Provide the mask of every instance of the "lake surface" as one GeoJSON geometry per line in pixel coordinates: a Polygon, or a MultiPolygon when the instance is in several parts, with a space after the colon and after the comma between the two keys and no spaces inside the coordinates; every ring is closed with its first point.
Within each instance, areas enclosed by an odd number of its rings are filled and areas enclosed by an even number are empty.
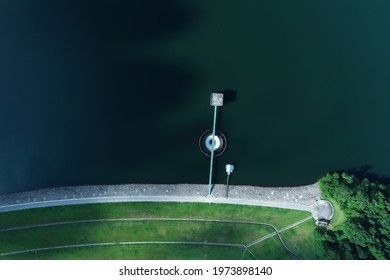
{"type": "Polygon", "coordinates": [[[199,136],[212,126],[213,110],[209,103],[210,92],[226,92],[227,101],[220,111],[218,126],[228,138],[228,149],[216,161],[216,182],[222,183],[226,180],[225,163],[234,163],[238,166],[231,178],[231,184],[280,185],[295,185],[311,183],[329,171],[358,169],[384,177],[390,176],[389,152],[390,134],[390,31],[390,2],[354,0],[344,1],[235,1],[229,0],[157,1],[82,1],[17,0],[0,2],[0,193],[68,185],[138,183],[208,183],[209,159],[201,153],[198,144],[199,136]]]}

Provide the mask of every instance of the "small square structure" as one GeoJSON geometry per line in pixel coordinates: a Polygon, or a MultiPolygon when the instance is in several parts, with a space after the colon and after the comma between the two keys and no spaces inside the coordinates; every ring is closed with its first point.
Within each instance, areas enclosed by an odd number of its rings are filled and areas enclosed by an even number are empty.
{"type": "Polygon", "coordinates": [[[213,106],[223,106],[223,95],[224,97],[223,93],[212,93],[211,96],[210,101],[210,105],[213,106]]]}
{"type": "Polygon", "coordinates": [[[317,226],[322,227],[327,227],[329,224],[329,220],[321,219],[317,220],[315,221],[317,222],[315,222],[317,226]]]}

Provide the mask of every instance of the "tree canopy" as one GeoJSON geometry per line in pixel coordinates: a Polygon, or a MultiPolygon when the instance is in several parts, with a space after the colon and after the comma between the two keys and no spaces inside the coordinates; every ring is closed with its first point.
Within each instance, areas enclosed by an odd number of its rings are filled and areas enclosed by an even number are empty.
{"type": "Polygon", "coordinates": [[[317,229],[316,235],[320,242],[320,246],[325,256],[330,259],[390,259],[390,202],[389,200],[390,190],[389,186],[366,179],[360,179],[352,175],[345,173],[338,173],[329,173],[320,180],[321,193],[323,199],[330,199],[333,203],[337,203],[345,215],[346,221],[332,229],[317,229]]]}

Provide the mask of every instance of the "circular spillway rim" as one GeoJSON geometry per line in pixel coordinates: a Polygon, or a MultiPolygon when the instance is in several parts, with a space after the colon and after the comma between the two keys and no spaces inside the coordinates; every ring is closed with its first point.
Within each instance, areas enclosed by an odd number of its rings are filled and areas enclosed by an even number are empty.
{"type": "MultiPolygon", "coordinates": [[[[207,149],[211,152],[213,150],[212,143],[212,135],[209,135],[205,140],[205,145],[207,149]]],[[[214,137],[214,151],[218,149],[221,145],[221,140],[216,134],[214,137]]]]}
{"type": "MultiPolygon", "coordinates": [[[[199,147],[203,154],[210,157],[211,155],[212,149],[212,145],[211,141],[212,137],[212,131],[211,129],[206,131],[200,136],[199,141],[199,147]]],[[[226,149],[227,145],[227,141],[226,137],[221,131],[217,130],[215,132],[214,140],[215,138],[214,156],[216,157],[222,154],[226,149]]]]}

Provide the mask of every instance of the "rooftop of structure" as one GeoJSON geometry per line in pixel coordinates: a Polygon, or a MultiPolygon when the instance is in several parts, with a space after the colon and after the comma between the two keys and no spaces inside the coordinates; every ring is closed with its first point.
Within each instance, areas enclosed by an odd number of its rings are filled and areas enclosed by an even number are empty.
{"type": "Polygon", "coordinates": [[[210,100],[211,107],[212,106],[223,106],[223,99],[224,95],[221,93],[212,93],[210,100]]]}

